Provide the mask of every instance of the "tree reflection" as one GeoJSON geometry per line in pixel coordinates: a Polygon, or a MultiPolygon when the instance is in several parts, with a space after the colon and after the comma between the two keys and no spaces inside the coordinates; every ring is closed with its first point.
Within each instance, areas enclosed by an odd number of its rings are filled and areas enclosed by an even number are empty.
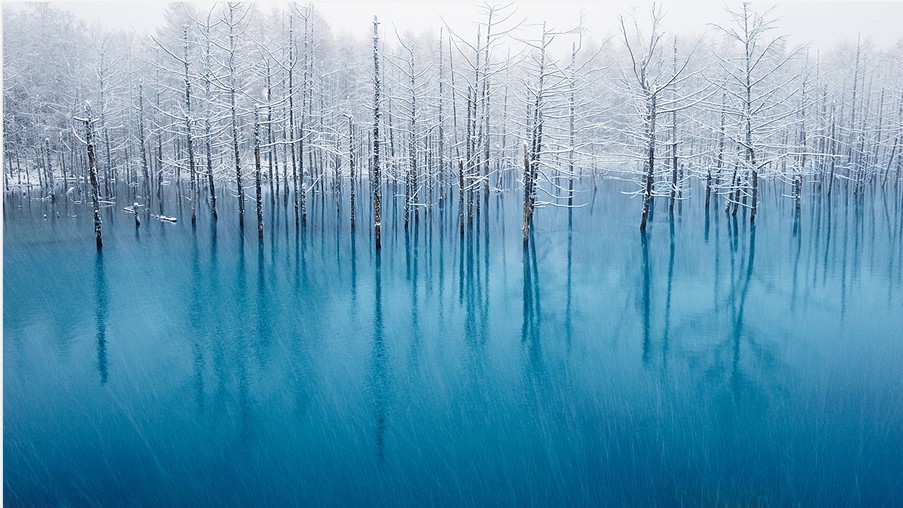
{"type": "Polygon", "coordinates": [[[649,259],[648,234],[647,231],[641,231],[642,269],[641,300],[642,328],[643,332],[642,359],[644,364],[648,364],[651,352],[651,293],[651,269],[649,259]]]}
{"type": "Polygon", "coordinates": [[[573,245],[573,208],[568,208],[567,255],[566,282],[566,298],[565,321],[565,331],[566,345],[569,353],[572,342],[573,334],[572,311],[572,277],[573,245]]]}
{"type": "Polygon", "coordinates": [[[376,435],[377,457],[380,463],[384,460],[384,447],[388,401],[388,360],[384,336],[384,320],[382,304],[382,269],[381,252],[376,249],[375,256],[374,312],[374,325],[373,348],[371,355],[370,389],[374,399],[376,419],[376,435]]]}
{"type": "MultiPolygon", "coordinates": [[[[534,376],[541,376],[543,370],[542,361],[542,352],[540,331],[541,321],[540,293],[536,260],[535,242],[531,238],[528,246],[524,246],[522,251],[523,277],[523,288],[522,299],[523,303],[522,344],[527,353],[530,369],[534,376]]],[[[534,234],[531,229],[530,235],[534,234]]]]}
{"type": "Polygon", "coordinates": [[[95,302],[96,342],[97,368],[102,386],[107,383],[108,377],[107,340],[108,298],[108,291],[105,270],[103,252],[98,250],[95,257],[95,302]]]}
{"type": "Polygon", "coordinates": [[[189,322],[191,327],[193,378],[193,385],[196,403],[199,409],[203,409],[204,403],[204,382],[203,378],[204,362],[204,355],[199,340],[205,331],[204,314],[205,306],[202,300],[202,277],[200,265],[200,257],[196,229],[192,227],[192,252],[190,268],[191,272],[191,291],[189,303],[189,322]]]}

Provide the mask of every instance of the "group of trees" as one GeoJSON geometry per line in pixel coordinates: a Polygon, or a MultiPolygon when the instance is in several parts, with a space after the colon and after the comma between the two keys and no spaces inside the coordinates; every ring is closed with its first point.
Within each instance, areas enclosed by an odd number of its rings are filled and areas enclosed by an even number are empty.
{"type": "Polygon", "coordinates": [[[237,199],[239,226],[244,227],[245,202],[253,201],[261,237],[264,201],[292,207],[299,228],[308,222],[307,201],[313,195],[352,200],[348,219],[354,228],[356,208],[372,207],[376,246],[380,246],[381,206],[402,199],[404,227],[437,210],[454,209],[443,217],[458,222],[461,233],[487,208],[491,193],[523,191],[523,239],[527,243],[536,207],[581,205],[574,183],[612,175],[636,181],[641,229],[645,230],[656,199],[668,199],[668,211],[695,191],[704,194],[704,207],[718,206],[754,221],[759,211],[758,189],[762,180],[785,182],[798,209],[804,189],[829,195],[839,187],[857,195],[872,187],[900,184],[903,172],[903,42],[881,50],[866,40],[839,44],[828,52],[790,45],[778,29],[774,14],[745,4],[727,9],[727,21],[698,36],[664,33],[661,6],[641,6],[615,20],[615,34],[601,41],[582,26],[556,28],[526,22],[512,5],[483,5],[473,25],[464,29],[444,25],[437,33],[399,33],[375,18],[369,37],[350,40],[333,33],[314,5],[288,4],[273,6],[227,3],[206,10],[192,4],[173,4],[166,9],[166,23],[147,37],[89,26],[51,4],[28,4],[4,10],[4,181],[7,191],[40,189],[42,199],[92,200],[95,208],[119,199],[166,218],[162,187],[174,183],[190,205],[192,223],[200,212],[218,218],[217,200],[237,199]]]}

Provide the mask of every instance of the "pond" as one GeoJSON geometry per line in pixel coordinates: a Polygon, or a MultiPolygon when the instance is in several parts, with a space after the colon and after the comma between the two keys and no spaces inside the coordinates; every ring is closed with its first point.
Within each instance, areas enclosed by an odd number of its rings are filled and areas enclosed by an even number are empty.
{"type": "Polygon", "coordinates": [[[406,233],[402,225],[401,199],[385,198],[381,252],[374,251],[365,191],[358,194],[358,228],[350,230],[347,194],[337,202],[330,192],[310,196],[308,224],[296,230],[291,201],[264,199],[264,240],[258,241],[253,204],[248,203],[244,235],[239,232],[234,193],[221,195],[218,223],[201,202],[196,227],[171,185],[164,212],[180,219],[175,224],[144,218],[139,229],[121,204],[104,208],[104,250],[96,253],[89,208],[70,197],[53,202],[9,194],[4,201],[3,351],[4,501],[9,505],[533,505],[896,504],[903,487],[903,208],[899,191],[873,189],[859,197],[841,187],[831,198],[807,188],[798,219],[786,187],[765,183],[756,227],[741,213],[734,219],[715,203],[707,214],[699,195],[678,203],[672,220],[661,198],[645,237],[638,230],[640,201],[622,193],[632,186],[601,179],[597,190],[582,181],[575,208],[538,208],[531,244],[522,247],[518,192],[492,195],[461,237],[454,202],[422,211],[406,233]]]}

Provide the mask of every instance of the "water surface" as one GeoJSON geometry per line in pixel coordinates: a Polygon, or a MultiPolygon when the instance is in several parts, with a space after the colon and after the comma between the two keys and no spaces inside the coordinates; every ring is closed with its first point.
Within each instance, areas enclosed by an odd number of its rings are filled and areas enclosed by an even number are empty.
{"type": "Polygon", "coordinates": [[[121,205],[104,209],[104,251],[97,254],[87,206],[7,195],[4,220],[4,501],[10,505],[331,505],[724,504],[893,505],[903,490],[903,207],[899,194],[872,189],[861,202],[841,190],[828,200],[808,192],[798,219],[784,188],[765,184],[757,227],[724,214],[719,204],[706,214],[700,196],[679,203],[672,221],[660,199],[647,236],[638,233],[639,201],[622,194],[623,184],[602,181],[598,190],[578,193],[579,209],[540,208],[530,248],[522,248],[517,192],[491,197],[462,238],[458,233],[454,203],[422,213],[406,234],[398,200],[386,198],[382,252],[374,252],[366,201],[359,199],[358,228],[349,230],[347,199],[311,198],[307,227],[295,228],[291,203],[265,201],[265,240],[258,242],[252,205],[241,235],[231,194],[221,196],[219,223],[212,223],[202,202],[196,227],[171,187],[164,209],[178,224],[146,220],[138,230],[121,205]]]}

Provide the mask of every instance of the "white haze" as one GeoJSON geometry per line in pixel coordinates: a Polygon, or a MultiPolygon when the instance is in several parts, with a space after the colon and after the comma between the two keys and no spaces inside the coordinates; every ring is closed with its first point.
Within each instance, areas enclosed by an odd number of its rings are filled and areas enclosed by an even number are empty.
{"type": "MultiPolygon", "coordinates": [[[[811,43],[814,49],[827,49],[842,41],[855,41],[859,34],[879,47],[888,47],[903,42],[899,24],[903,17],[903,2],[797,2],[754,2],[759,10],[773,5],[779,18],[778,31],[787,34],[793,44],[811,43]]],[[[373,16],[378,15],[384,26],[394,26],[400,32],[436,31],[444,22],[456,30],[467,29],[479,16],[481,2],[376,2],[322,1],[313,3],[335,32],[358,38],[368,36],[373,16]]],[[[531,2],[518,2],[518,15],[536,23],[547,22],[550,27],[567,30],[577,25],[583,15],[583,24],[591,37],[604,38],[616,32],[618,14],[629,14],[632,9],[646,9],[649,3],[611,2],[531,2]]],[[[98,23],[110,29],[132,29],[139,33],[151,32],[164,22],[163,12],[168,3],[121,1],[117,2],[64,2],[60,5],[90,23],[98,23]]],[[[664,28],[669,33],[694,34],[705,31],[709,23],[727,23],[726,2],[663,2],[665,13],[664,28]]],[[[278,4],[270,2],[257,2],[260,9],[269,10],[278,4]]]]}

